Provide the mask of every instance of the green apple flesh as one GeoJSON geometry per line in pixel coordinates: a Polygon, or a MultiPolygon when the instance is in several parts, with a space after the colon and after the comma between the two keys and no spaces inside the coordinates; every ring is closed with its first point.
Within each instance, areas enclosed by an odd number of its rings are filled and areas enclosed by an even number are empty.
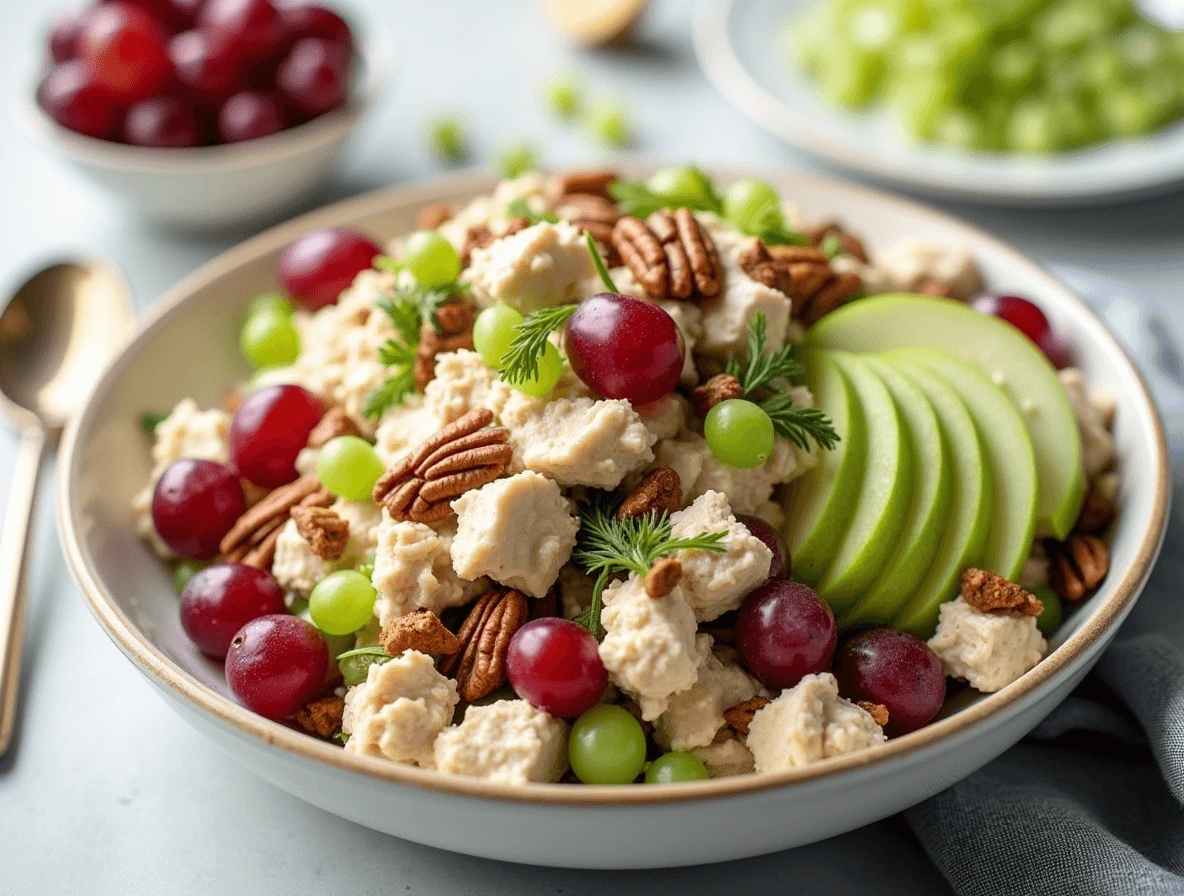
{"type": "Polygon", "coordinates": [[[942,377],[958,395],[974,419],[990,465],[994,487],[994,513],[981,564],[986,569],[1013,581],[1017,578],[1030,552],[1035,527],[1037,500],[1037,475],[1033,447],[1022,417],[1000,389],[979,368],[950,353],[933,349],[902,349],[891,353],[923,365],[942,377]]]}
{"type": "Polygon", "coordinates": [[[785,500],[786,520],[785,535],[792,559],[794,579],[815,586],[825,572],[834,547],[841,536],[862,480],[865,432],[857,402],[851,386],[832,359],[825,352],[804,350],[799,353],[799,360],[805,370],[805,383],[811,390],[815,404],[828,415],[840,439],[834,450],[820,451],[818,464],[794,483],[785,500]]]}
{"type": "Polygon", "coordinates": [[[852,354],[836,352],[831,356],[854,389],[865,426],[865,458],[862,481],[841,541],[818,588],[819,593],[838,615],[843,613],[876,577],[901,534],[901,527],[911,502],[914,470],[912,453],[894,401],[885,385],[862,359],[852,354]]]}
{"type": "Polygon", "coordinates": [[[1009,324],[954,301],[904,294],[893,294],[855,301],[825,316],[806,333],[806,345],[855,352],[876,352],[902,347],[926,347],[947,350],[976,365],[1005,392],[1019,411],[1031,437],[1039,480],[1038,511],[1041,532],[1063,540],[1074,525],[1086,490],[1080,438],[1071,406],[1051,364],[1031,341],[1009,324]]]}
{"type": "Polygon", "coordinates": [[[962,570],[980,562],[993,514],[993,488],[990,471],[975,424],[965,406],[943,379],[923,366],[900,361],[893,367],[913,382],[926,396],[938,420],[951,466],[951,490],[949,507],[940,540],[923,571],[923,576],[891,620],[894,626],[923,637],[933,633],[941,603],[953,597],[962,570]]]}
{"type": "Polygon", "coordinates": [[[925,394],[906,376],[881,359],[873,356],[862,356],[862,360],[886,386],[898,410],[914,460],[914,472],[909,506],[895,544],[874,581],[844,617],[843,623],[886,623],[893,618],[920,580],[933,559],[937,546],[948,521],[952,490],[952,462],[935,412],[925,394]]]}

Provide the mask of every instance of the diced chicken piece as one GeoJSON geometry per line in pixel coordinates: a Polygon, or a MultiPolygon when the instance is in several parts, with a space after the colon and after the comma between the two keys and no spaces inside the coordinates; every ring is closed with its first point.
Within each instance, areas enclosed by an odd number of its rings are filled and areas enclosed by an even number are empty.
{"type": "Polygon", "coordinates": [[[1047,650],[1047,643],[1039,631],[1035,617],[984,613],[970,606],[962,597],[941,606],[937,631],[928,643],[940,660],[947,675],[967,681],[971,687],[985,693],[995,692],[1016,680],[1039,662],[1047,650]]]}
{"type": "Polygon", "coordinates": [[[497,240],[487,247],[474,249],[463,277],[471,284],[473,297],[482,308],[503,301],[524,313],[577,300],[579,284],[593,272],[592,263],[583,240],[582,231],[563,221],[554,224],[543,222],[497,240]]]}
{"type": "Polygon", "coordinates": [[[698,672],[698,680],[690,689],[677,693],[670,699],[668,709],[655,721],[654,734],[655,740],[666,749],[682,751],[711,745],[720,729],[725,725],[723,711],[756,696],[763,691],[763,687],[736,663],[734,653],[726,648],[711,649],[712,640],[710,635],[701,634],[696,637],[702,658],[698,672]]]}
{"type": "Polygon", "coordinates": [[[1058,376],[1070,401],[1082,441],[1084,467],[1087,478],[1091,479],[1110,468],[1114,464],[1115,456],[1114,442],[1109,430],[1113,419],[1113,399],[1102,394],[1092,394],[1088,387],[1080,370],[1076,368],[1066,368],[1058,371],[1058,376]]]}
{"type": "Polygon", "coordinates": [[[514,785],[557,782],[567,768],[567,727],[565,723],[532,706],[524,700],[500,700],[488,705],[468,707],[461,724],[446,729],[437,737],[434,747],[436,769],[445,773],[480,778],[490,781],[514,785]]]}
{"type": "Polygon", "coordinates": [[[306,597],[320,580],[333,571],[355,567],[371,558],[376,551],[379,525],[381,518],[379,508],[368,502],[358,504],[338,498],[330,508],[349,524],[349,540],[341,557],[334,561],[326,561],[314,553],[311,547],[299,533],[293,519],[284,524],[276,541],[276,549],[271,571],[277,582],[287,591],[306,597]]]}

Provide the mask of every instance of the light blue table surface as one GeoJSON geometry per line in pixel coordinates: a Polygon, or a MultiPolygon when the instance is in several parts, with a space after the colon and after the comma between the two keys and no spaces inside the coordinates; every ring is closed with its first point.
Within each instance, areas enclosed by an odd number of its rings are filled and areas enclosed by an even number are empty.
{"type": "MultiPolygon", "coordinates": [[[[63,563],[48,501],[42,501],[32,582],[18,744],[0,764],[0,894],[248,893],[386,893],[659,893],[941,893],[947,890],[899,818],[799,850],[740,863],[679,871],[609,874],[530,869],[452,855],[382,836],[315,809],[253,777],[172,714],[92,620],[63,563]]],[[[424,120],[443,109],[454,109],[468,121],[479,162],[505,143],[529,137],[543,145],[547,163],[582,163],[601,154],[579,134],[552,125],[536,102],[539,85],[547,76],[569,69],[579,71],[592,92],[626,97],[637,115],[639,152],[665,158],[803,169],[821,167],[768,137],[723,102],[698,71],[690,45],[691,2],[654,2],[635,46],[596,54],[571,49],[550,31],[530,1],[368,0],[369,12],[387,25],[401,48],[394,81],[332,181],[309,205],[439,172],[422,139],[424,120]]],[[[5,116],[0,141],[0,284],[7,290],[38,262],[73,252],[108,257],[124,270],[143,308],[184,275],[243,236],[172,235],[127,216],[116,203],[26,138],[10,112],[14,95],[29,84],[52,5],[49,0],[0,0],[0,94],[5,116]]],[[[1093,268],[1127,281],[1149,296],[1183,332],[1184,219],[1180,194],[1118,208],[1041,212],[946,206],[1046,262],[1093,268]]],[[[0,494],[6,494],[16,440],[0,432],[0,494]]]]}

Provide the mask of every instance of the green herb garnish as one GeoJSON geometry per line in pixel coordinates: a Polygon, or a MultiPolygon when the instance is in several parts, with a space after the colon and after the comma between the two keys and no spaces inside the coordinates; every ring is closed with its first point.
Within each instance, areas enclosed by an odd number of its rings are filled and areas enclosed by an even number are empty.
{"type": "Polygon", "coordinates": [[[564,324],[576,310],[578,304],[567,304],[550,308],[539,309],[529,314],[512,328],[516,333],[501,361],[500,373],[502,380],[512,385],[529,382],[538,376],[539,363],[546,348],[551,333],[564,324]]]}
{"type": "Polygon", "coordinates": [[[744,389],[744,397],[760,406],[770,416],[776,433],[803,450],[810,450],[810,438],[826,450],[832,450],[840,439],[828,417],[819,408],[795,406],[787,390],[795,379],[805,372],[793,356],[794,346],[788,344],[773,352],[766,353],[767,339],[767,320],[763,312],[757,312],[749,323],[747,364],[743,365],[734,357],[727,362],[726,372],[738,379],[744,389]]]}
{"type": "Polygon", "coordinates": [[[380,647],[362,647],[343,652],[337,656],[337,663],[346,684],[352,686],[360,684],[367,679],[369,667],[374,664],[384,664],[393,658],[380,647]]]}
{"type": "Polygon", "coordinates": [[[148,436],[154,437],[157,427],[169,416],[167,413],[155,412],[146,412],[140,415],[139,422],[141,427],[148,436]]]}
{"type": "Polygon", "coordinates": [[[810,242],[806,236],[788,227],[785,221],[784,213],[778,202],[769,200],[751,217],[742,230],[748,235],[757,237],[767,245],[786,245],[809,246],[810,242]]]}
{"type": "Polygon", "coordinates": [[[610,293],[620,293],[613,280],[591,234],[585,231],[585,244],[597,273],[603,284],[610,293]]]}
{"type": "Polygon", "coordinates": [[[335,742],[343,746],[349,742],[350,735],[340,730],[335,732],[331,735],[331,739],[335,742]]]}
{"type": "Polygon", "coordinates": [[[655,511],[620,521],[614,516],[620,501],[607,493],[600,492],[578,507],[581,523],[572,560],[597,576],[589,609],[574,620],[598,638],[603,637],[604,631],[600,621],[603,590],[613,575],[622,572],[631,572],[643,578],[657,560],[683,550],[704,550],[723,553],[728,549],[721,541],[728,536],[724,531],[703,534],[688,538],[674,538],[668,513],[655,511]]]}
{"type": "Polygon", "coordinates": [[[530,206],[529,202],[525,196],[519,196],[512,200],[506,207],[506,218],[513,218],[519,217],[528,219],[531,225],[543,222],[558,223],[560,218],[550,211],[536,211],[530,206]]]}
{"type": "Polygon", "coordinates": [[[608,191],[623,213],[643,218],[660,209],[685,207],[694,210],[722,214],[723,202],[710,176],[695,166],[687,166],[686,172],[698,182],[699,188],[695,195],[678,195],[654,191],[644,179],[617,181],[609,185],[608,191]]]}

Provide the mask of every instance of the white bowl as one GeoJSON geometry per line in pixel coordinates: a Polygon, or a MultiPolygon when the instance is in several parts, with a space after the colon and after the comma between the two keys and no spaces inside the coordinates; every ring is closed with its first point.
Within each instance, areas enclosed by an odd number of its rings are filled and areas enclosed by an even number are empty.
{"type": "MultiPolygon", "coordinates": [[[[251,239],[192,274],[158,303],[136,337],[106,372],[67,434],[59,464],[57,499],[64,553],[94,613],[111,637],[185,719],[261,776],[302,799],[371,828],[444,849],[512,861],[572,867],[639,868],[713,862],[775,851],[851,830],[919,802],[990,761],[1036,725],[1085,675],[1134,603],[1164,536],[1168,494],[1167,450],[1158,414],[1139,373],[1099,320],[1073,295],[1031,260],[975,228],[923,206],[856,185],[759,172],[810,215],[848,220],[873,247],[907,233],[961,244],[976,254],[990,283],[1000,290],[1033,297],[1071,344],[1089,382],[1117,396],[1115,435],[1122,480],[1110,575],[1101,589],[1072,614],[1053,640],[1054,651],[1033,670],[998,693],[977,699],[965,690],[938,722],[885,745],[787,772],[660,787],[503,786],[354,755],[251,713],[230,699],[220,667],[201,657],[181,630],[169,573],[136,539],[129,503],[150,475],[148,447],[137,421],[142,411],[167,409],[183,396],[216,405],[225,387],[249,373],[237,350],[237,331],[244,304],[253,293],[273,286],[276,257],[289,241],[315,227],[353,225],[382,240],[413,228],[416,211],[427,202],[461,202],[492,188],[492,176],[471,174],[369,194],[312,212],[251,239]]],[[[716,171],[721,183],[753,172],[716,171]]],[[[631,166],[631,174],[647,174],[653,166],[631,166]]]]}
{"type": "Polygon", "coordinates": [[[241,143],[185,149],[144,148],[98,139],[73,132],[56,123],[36,101],[36,85],[30,85],[19,101],[18,112],[32,134],[57,155],[65,158],[144,217],[181,229],[207,230],[245,224],[286,210],[322,182],[384,85],[392,59],[389,43],[367,23],[367,29],[358,31],[350,96],[345,105],[301,125],[270,136],[241,143]]]}

